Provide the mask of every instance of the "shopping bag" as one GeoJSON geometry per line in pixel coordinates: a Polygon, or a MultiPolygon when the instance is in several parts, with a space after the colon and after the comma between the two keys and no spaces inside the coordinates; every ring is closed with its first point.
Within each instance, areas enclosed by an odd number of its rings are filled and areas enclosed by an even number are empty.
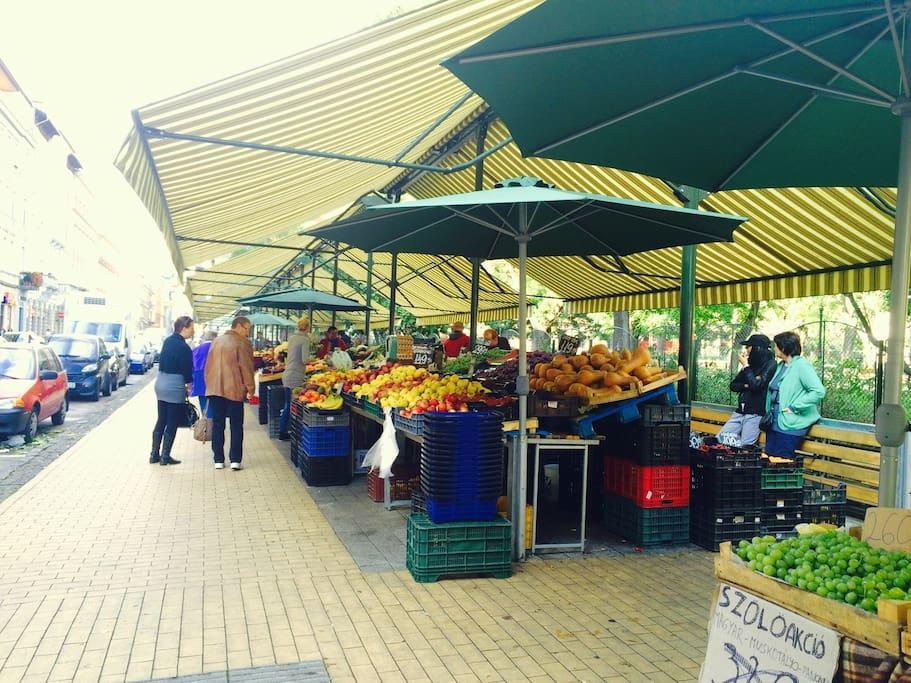
{"type": "Polygon", "coordinates": [[[186,399],[184,406],[184,412],[181,423],[177,426],[182,427],[186,427],[193,428],[198,421],[200,416],[197,408],[186,399]]]}
{"type": "Polygon", "coordinates": [[[399,452],[394,426],[391,414],[391,408],[386,408],[383,431],[376,443],[370,448],[364,458],[362,466],[372,469],[378,469],[380,478],[388,478],[391,473],[391,468],[399,452]]]}
{"type": "Polygon", "coordinates": [[[198,441],[204,443],[211,441],[212,431],[212,419],[205,417],[198,419],[193,428],[193,438],[198,441]]]}

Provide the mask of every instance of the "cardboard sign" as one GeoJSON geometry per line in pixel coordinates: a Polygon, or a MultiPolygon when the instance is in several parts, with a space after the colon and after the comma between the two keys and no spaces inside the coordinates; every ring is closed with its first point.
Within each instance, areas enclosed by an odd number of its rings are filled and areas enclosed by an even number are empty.
{"type": "Polygon", "coordinates": [[[700,674],[700,683],[709,683],[759,681],[781,683],[830,683],[834,678],[840,656],[840,635],[834,631],[797,614],[737,587],[722,582],[717,591],[709,628],[709,636],[706,655],[700,674]]]}
{"type": "Polygon", "coordinates": [[[415,345],[413,348],[413,364],[416,366],[427,366],[433,361],[433,352],[431,347],[424,345],[415,345]]]}
{"type": "Polygon", "coordinates": [[[575,355],[581,343],[579,338],[561,333],[558,344],[558,352],[565,355],[575,355]]]}
{"type": "Polygon", "coordinates": [[[867,509],[862,531],[861,539],[874,547],[891,550],[911,551],[911,509],[877,507],[867,509]]]}

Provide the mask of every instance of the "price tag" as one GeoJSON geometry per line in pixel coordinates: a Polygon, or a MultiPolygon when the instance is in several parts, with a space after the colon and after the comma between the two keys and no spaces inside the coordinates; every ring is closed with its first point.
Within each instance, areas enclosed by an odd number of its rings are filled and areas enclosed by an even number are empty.
{"type": "Polygon", "coordinates": [[[481,355],[486,354],[489,349],[486,344],[477,344],[474,349],[473,353],[477,355],[481,355]]]}
{"type": "Polygon", "coordinates": [[[564,334],[561,334],[558,345],[558,352],[565,355],[575,355],[581,343],[579,338],[577,337],[564,334]]]}
{"type": "Polygon", "coordinates": [[[862,539],[872,546],[889,550],[898,550],[907,551],[911,550],[911,509],[877,507],[867,509],[862,532],[862,539]]]}
{"type": "Polygon", "coordinates": [[[425,366],[430,364],[433,359],[432,349],[427,346],[413,346],[413,364],[416,366],[425,366]]]}

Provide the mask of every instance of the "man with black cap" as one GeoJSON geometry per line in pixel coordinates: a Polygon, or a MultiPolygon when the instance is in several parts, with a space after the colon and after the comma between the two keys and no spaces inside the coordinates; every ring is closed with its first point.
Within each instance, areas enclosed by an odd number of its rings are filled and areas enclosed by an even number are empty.
{"type": "Polygon", "coordinates": [[[745,348],[738,358],[742,368],[730,383],[730,390],[738,393],[738,404],[733,414],[719,432],[719,439],[723,442],[735,441],[744,446],[755,445],[758,441],[760,433],[760,423],[765,411],[768,386],[774,376],[777,366],[769,337],[762,334],[754,334],[741,343],[745,348]]]}

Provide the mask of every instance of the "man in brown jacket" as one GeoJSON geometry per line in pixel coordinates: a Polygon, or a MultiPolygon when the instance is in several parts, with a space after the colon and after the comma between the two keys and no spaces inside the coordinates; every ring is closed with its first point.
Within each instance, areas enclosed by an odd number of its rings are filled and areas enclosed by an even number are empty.
{"type": "Polygon", "coordinates": [[[255,393],[252,345],[248,337],[251,326],[249,318],[239,316],[233,321],[231,329],[213,341],[205,365],[206,394],[211,407],[213,423],[212,446],[216,469],[224,469],[225,456],[224,452],[226,419],[230,421],[231,435],[229,456],[232,470],[240,470],[242,459],[244,400],[255,393]]]}

